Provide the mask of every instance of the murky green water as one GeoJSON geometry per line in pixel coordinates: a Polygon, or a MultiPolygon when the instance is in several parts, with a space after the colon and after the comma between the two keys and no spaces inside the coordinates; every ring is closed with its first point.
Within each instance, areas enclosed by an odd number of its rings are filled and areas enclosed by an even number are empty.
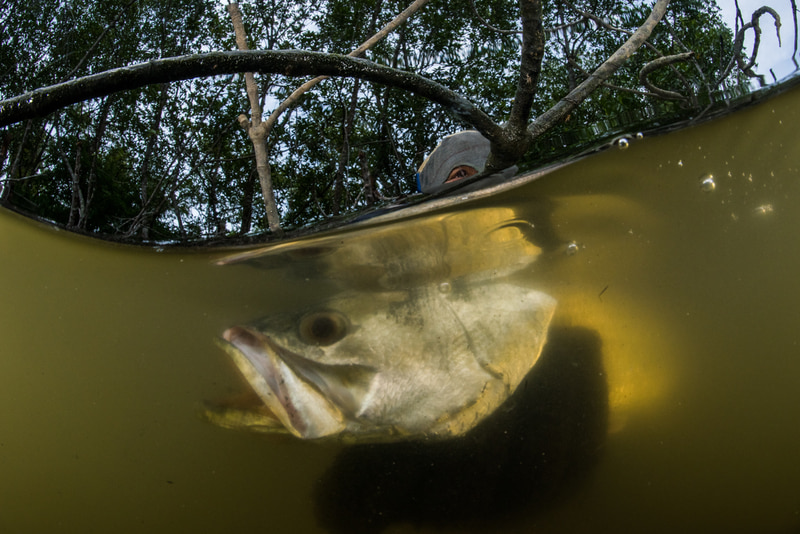
{"type": "MultiPolygon", "coordinates": [[[[462,511],[474,531],[536,532],[798,532],[800,528],[800,227],[800,93],[796,90],[715,122],[660,137],[633,142],[626,151],[613,150],[578,162],[519,189],[469,204],[466,216],[488,210],[497,216],[531,221],[541,257],[511,278],[517,283],[543,289],[559,301],[552,338],[563,347],[534,369],[532,396],[519,403],[533,414],[511,423],[515,441],[494,440],[498,447],[454,445],[449,469],[447,447],[352,447],[254,435],[217,428],[198,417],[204,402],[239,392],[244,385],[213,339],[229,326],[311,303],[338,290],[332,280],[294,274],[292,264],[269,270],[212,264],[223,254],[160,252],[107,245],[41,227],[6,212],[0,213],[0,532],[325,532],[324,526],[355,532],[365,517],[387,518],[389,532],[415,531],[414,522],[458,533],[471,528],[452,523],[462,511]],[[527,465],[529,481],[493,476],[506,465],[527,465]],[[499,495],[518,495],[513,506],[480,506],[499,495]],[[375,495],[391,500],[393,483],[399,494],[394,509],[375,495]]],[[[456,264],[480,260],[483,250],[458,251],[456,264]]],[[[404,223],[412,234],[425,220],[404,223]]]]}

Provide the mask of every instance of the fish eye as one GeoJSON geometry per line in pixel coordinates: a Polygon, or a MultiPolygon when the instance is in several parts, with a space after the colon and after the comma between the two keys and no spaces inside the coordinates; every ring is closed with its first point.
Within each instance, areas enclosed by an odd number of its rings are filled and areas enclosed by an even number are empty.
{"type": "Polygon", "coordinates": [[[301,318],[299,326],[299,335],[302,341],[309,344],[321,346],[325,346],[330,345],[342,339],[348,333],[348,322],[344,315],[338,312],[329,310],[324,310],[307,314],[301,318]]]}

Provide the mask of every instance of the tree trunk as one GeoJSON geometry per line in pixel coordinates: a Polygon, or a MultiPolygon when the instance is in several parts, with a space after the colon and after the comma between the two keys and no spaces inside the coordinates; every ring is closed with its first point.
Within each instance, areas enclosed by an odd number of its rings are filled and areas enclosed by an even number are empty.
{"type": "Polygon", "coordinates": [[[358,156],[361,167],[361,172],[365,201],[368,206],[372,206],[378,199],[375,179],[369,168],[367,154],[362,150],[360,150],[358,156]]]}
{"type": "Polygon", "coordinates": [[[347,165],[350,157],[350,136],[352,131],[358,99],[358,94],[360,86],[360,80],[356,79],[354,85],[349,105],[345,111],[342,123],[342,147],[340,153],[340,157],[334,179],[333,195],[332,202],[332,213],[335,217],[340,214],[345,190],[344,184],[347,165]]]}
{"type": "Polygon", "coordinates": [[[180,239],[185,240],[187,236],[180,209],[178,200],[175,194],[174,189],[169,196],[172,206],[178,224],[180,239]]]}
{"type": "Polygon", "coordinates": [[[158,139],[158,135],[164,110],[167,102],[167,84],[161,84],[158,105],[158,109],[155,111],[150,128],[150,135],[148,139],[140,172],[139,197],[140,195],[140,214],[137,216],[140,235],[144,240],[149,239],[150,235],[150,227],[153,222],[153,214],[149,213],[150,205],[149,183],[150,179],[152,162],[158,139]]]}
{"type": "MultiPolygon", "coordinates": [[[[265,206],[268,226],[273,233],[280,235],[282,231],[280,224],[280,216],[276,204],[271,175],[271,169],[268,161],[267,128],[261,120],[262,116],[254,74],[246,71],[245,75],[246,89],[251,107],[251,117],[249,121],[244,115],[240,115],[239,120],[240,125],[247,131],[253,144],[257,170],[265,206]]],[[[228,7],[236,37],[237,47],[241,50],[248,50],[241,12],[236,2],[229,2],[228,7]]]]}
{"type": "Polygon", "coordinates": [[[6,160],[8,156],[8,152],[12,137],[11,132],[7,131],[3,135],[0,144],[0,169],[5,169],[5,179],[0,184],[0,203],[4,203],[9,196],[11,191],[11,181],[8,173],[9,169],[5,167],[6,160]]]}
{"type": "MultiPolygon", "coordinates": [[[[19,165],[23,150],[27,142],[32,129],[33,121],[29,119],[26,123],[24,131],[16,153],[6,173],[6,181],[0,193],[0,201],[5,202],[9,201],[12,195],[14,180],[19,174],[19,165]]],[[[41,146],[39,152],[41,154],[41,146]]]]}
{"type": "Polygon", "coordinates": [[[207,178],[208,215],[208,219],[210,223],[208,231],[216,237],[224,236],[227,231],[225,221],[220,217],[218,197],[218,178],[217,171],[213,170],[207,178]]]}
{"type": "Polygon", "coordinates": [[[250,232],[252,224],[253,205],[255,189],[254,184],[254,173],[249,173],[243,185],[243,193],[241,206],[242,210],[242,220],[240,229],[240,233],[244,235],[250,232]]]}
{"type": "Polygon", "coordinates": [[[103,138],[108,122],[108,117],[110,110],[110,98],[105,98],[102,103],[96,127],[93,141],[90,150],[91,163],[85,181],[85,205],[77,223],[77,227],[81,229],[86,229],[96,186],[98,157],[100,153],[103,138]]]}
{"type": "Polygon", "coordinates": [[[62,157],[70,175],[70,186],[71,194],[70,209],[67,224],[67,228],[75,228],[82,212],[84,211],[85,200],[81,191],[80,180],[82,152],[83,141],[78,140],[76,144],[75,161],[73,165],[70,165],[66,153],[62,151],[62,157]]]}

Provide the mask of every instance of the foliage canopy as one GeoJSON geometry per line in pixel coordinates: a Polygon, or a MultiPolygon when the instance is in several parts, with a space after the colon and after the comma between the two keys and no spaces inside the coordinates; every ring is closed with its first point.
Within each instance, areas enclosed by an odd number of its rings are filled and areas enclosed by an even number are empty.
{"type": "MultiPolygon", "coordinates": [[[[0,131],[0,202],[81,231],[148,240],[168,241],[260,233],[266,229],[251,146],[236,121],[249,107],[241,74],[147,86],[79,103],[47,116],[11,125],[0,131]]],[[[284,226],[303,226],[383,200],[400,198],[415,191],[415,169],[443,136],[465,127],[438,105],[401,89],[356,79],[332,78],[316,86],[282,116],[268,138],[273,183],[284,226]]],[[[236,48],[228,14],[221,3],[207,0],[54,1],[8,2],[0,13],[0,23],[9,33],[0,45],[0,98],[9,98],[44,86],[122,66],[180,55],[236,48]]],[[[748,82],[740,69],[727,70],[728,62],[740,56],[733,31],[722,22],[715,2],[674,0],[646,46],[620,68],[606,86],[595,92],[518,162],[523,170],[564,155],[564,145],[573,150],[596,141],[598,124],[611,135],[617,126],[648,116],[670,121],[695,115],[716,99],[719,91],[743,91],[748,82]],[[653,59],[693,51],[692,58],[653,71],[648,78],[655,88],[681,95],[674,98],[657,97],[639,81],[641,68],[653,59]]],[[[469,98],[499,124],[508,119],[517,86],[522,42],[519,4],[508,0],[454,0],[430,3],[365,54],[371,61],[425,76],[469,98]]],[[[546,49],[532,109],[533,116],[544,113],[590,75],[647,17],[653,3],[643,0],[542,0],[546,49]]],[[[251,50],[303,49],[347,54],[406,7],[396,0],[259,0],[241,5],[251,50]]],[[[257,76],[263,108],[269,112],[301,83],[278,73],[257,76]]]]}

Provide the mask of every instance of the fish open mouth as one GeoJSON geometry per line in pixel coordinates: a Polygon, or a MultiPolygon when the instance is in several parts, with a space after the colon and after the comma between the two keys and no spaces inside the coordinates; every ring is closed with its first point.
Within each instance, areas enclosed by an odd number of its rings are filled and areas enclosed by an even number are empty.
{"type": "Polygon", "coordinates": [[[270,411],[262,400],[253,389],[248,387],[246,391],[242,391],[233,396],[211,402],[206,402],[201,414],[209,422],[223,428],[273,434],[288,434],[289,432],[274,413],[270,411]]]}
{"type": "Polygon", "coordinates": [[[222,426],[238,426],[267,431],[276,431],[281,427],[298,437],[306,439],[318,438],[342,432],[347,427],[347,420],[356,413],[363,397],[368,391],[375,372],[370,368],[358,365],[330,365],[322,364],[299,355],[280,346],[268,336],[252,328],[237,326],[225,330],[221,344],[267,410],[260,409],[230,412],[226,418],[223,411],[216,411],[216,415],[209,414],[209,419],[222,426]]]}

